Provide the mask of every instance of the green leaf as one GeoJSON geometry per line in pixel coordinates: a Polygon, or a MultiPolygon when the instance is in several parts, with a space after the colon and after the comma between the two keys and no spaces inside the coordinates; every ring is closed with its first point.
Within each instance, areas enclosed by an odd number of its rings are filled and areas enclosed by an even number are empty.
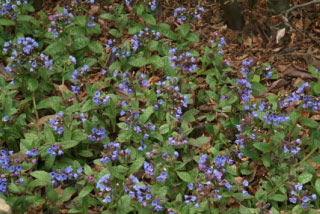
{"type": "Polygon", "coordinates": [[[44,53],[49,55],[53,57],[57,57],[56,56],[65,54],[67,51],[66,47],[63,43],[59,42],[54,42],[50,44],[44,51],[44,53]]]}
{"type": "Polygon", "coordinates": [[[123,195],[120,199],[120,208],[121,212],[119,213],[127,213],[133,210],[133,208],[129,205],[131,204],[131,200],[130,196],[126,194],[127,195],[123,195]]]}
{"type": "Polygon", "coordinates": [[[319,95],[320,93],[320,81],[316,81],[318,82],[314,83],[312,89],[315,93],[315,94],[319,95]]]}
{"type": "Polygon", "coordinates": [[[177,173],[180,179],[188,183],[192,183],[193,181],[193,180],[189,173],[185,172],[180,172],[178,171],[177,173]]]}
{"type": "Polygon", "coordinates": [[[28,89],[32,92],[36,91],[38,87],[39,84],[38,83],[37,79],[31,78],[32,79],[28,79],[27,85],[28,83],[28,89]]]}
{"type": "Polygon", "coordinates": [[[84,166],[84,171],[86,175],[92,175],[93,173],[92,169],[91,168],[91,167],[86,164],[84,166]]]}
{"type": "Polygon", "coordinates": [[[149,63],[147,59],[143,57],[138,57],[140,58],[135,58],[129,61],[129,64],[132,66],[137,67],[141,67],[147,65],[149,63]]]}
{"type": "Polygon", "coordinates": [[[112,14],[108,13],[103,13],[105,14],[101,14],[100,17],[107,20],[113,20],[114,16],[112,14]]]}
{"type": "Polygon", "coordinates": [[[122,34],[116,29],[110,29],[109,32],[110,34],[117,38],[121,38],[122,36],[122,34]]]}
{"type": "Polygon", "coordinates": [[[151,138],[155,138],[156,139],[160,142],[163,142],[163,138],[161,134],[154,132],[153,131],[150,135],[151,138]]]}
{"type": "Polygon", "coordinates": [[[82,107],[81,112],[87,112],[91,110],[96,109],[97,106],[96,105],[91,99],[88,99],[82,107]]]}
{"type": "Polygon", "coordinates": [[[28,187],[31,189],[33,189],[35,187],[42,186],[46,186],[51,185],[51,179],[37,179],[33,180],[33,181],[29,183],[28,187]]]}
{"type": "Polygon", "coordinates": [[[89,150],[81,150],[78,154],[83,157],[92,157],[93,155],[93,153],[89,150]]]}
{"type": "Polygon", "coordinates": [[[272,150],[272,146],[267,143],[263,142],[257,142],[253,144],[254,147],[259,150],[263,152],[270,152],[272,150]]]}
{"type": "Polygon", "coordinates": [[[196,139],[191,138],[188,140],[188,144],[189,144],[196,147],[202,147],[202,146],[210,141],[211,137],[200,137],[196,139]]]}
{"type": "Polygon", "coordinates": [[[67,188],[63,190],[62,196],[59,198],[58,202],[60,202],[60,203],[65,201],[70,200],[70,199],[75,192],[77,191],[76,188],[72,187],[67,187],[67,188]]]}
{"type": "Polygon", "coordinates": [[[62,142],[61,141],[61,145],[63,146],[63,149],[69,149],[74,147],[78,145],[80,142],[75,140],[70,140],[62,142]]]}
{"type": "Polygon", "coordinates": [[[76,129],[78,130],[74,130],[72,133],[72,140],[78,141],[82,141],[87,139],[88,137],[88,135],[80,130],[76,129]]]}
{"type": "Polygon", "coordinates": [[[300,118],[299,121],[301,124],[309,128],[317,128],[319,125],[317,122],[309,118],[300,118]]]}
{"type": "Polygon", "coordinates": [[[11,20],[1,18],[0,21],[0,25],[7,26],[14,26],[15,24],[15,22],[11,20]]]}
{"type": "Polygon", "coordinates": [[[84,187],[80,192],[78,196],[78,198],[82,198],[88,195],[93,189],[94,188],[90,185],[88,185],[84,187]]]}
{"type": "Polygon", "coordinates": [[[199,111],[196,109],[191,109],[189,110],[183,114],[182,119],[183,120],[187,122],[191,122],[195,121],[195,117],[194,116],[198,114],[199,111]]]}
{"type": "Polygon", "coordinates": [[[78,16],[74,17],[74,23],[80,26],[85,27],[87,22],[86,17],[83,15],[78,16]]]}
{"type": "Polygon", "coordinates": [[[142,13],[141,16],[143,20],[147,23],[151,25],[156,25],[156,20],[153,16],[153,15],[146,13],[142,13]]]}
{"type": "Polygon", "coordinates": [[[261,84],[257,82],[252,82],[251,85],[252,83],[252,88],[254,93],[258,95],[260,93],[265,93],[266,91],[265,87],[261,84]]]}
{"type": "Polygon", "coordinates": [[[164,65],[163,59],[159,56],[158,55],[154,55],[150,57],[149,60],[149,64],[150,62],[153,66],[153,69],[156,70],[163,67],[164,65]]]}
{"type": "Polygon", "coordinates": [[[38,179],[44,179],[51,180],[51,177],[48,172],[42,171],[33,171],[35,172],[31,172],[30,175],[38,179]]]}
{"type": "Polygon", "coordinates": [[[150,117],[154,111],[153,107],[149,106],[151,107],[146,108],[141,115],[140,118],[139,118],[142,124],[145,124],[150,117]]]}
{"type": "Polygon", "coordinates": [[[99,54],[103,53],[104,49],[102,45],[97,41],[91,41],[88,46],[90,50],[94,52],[94,53],[98,53],[99,54]]]}
{"type": "Polygon", "coordinates": [[[190,25],[187,23],[181,25],[177,28],[180,32],[182,37],[186,37],[190,30],[190,25]]]}
{"type": "Polygon", "coordinates": [[[59,107],[61,102],[62,102],[62,98],[58,96],[51,96],[51,97],[41,100],[37,105],[37,109],[43,109],[48,108],[57,109],[59,107]]]}
{"type": "Polygon", "coordinates": [[[298,180],[301,185],[305,184],[311,181],[313,176],[311,173],[304,171],[306,172],[304,172],[300,175],[298,176],[298,180]]]}
{"type": "Polygon", "coordinates": [[[89,44],[90,40],[90,39],[84,36],[78,35],[80,36],[75,37],[75,38],[72,44],[71,49],[77,51],[75,50],[79,50],[85,47],[89,44]]]}
{"type": "Polygon", "coordinates": [[[319,196],[320,194],[320,179],[318,178],[315,183],[315,188],[319,196]]]}
{"type": "Polygon", "coordinates": [[[199,41],[199,33],[196,32],[194,33],[189,32],[186,38],[187,40],[191,42],[198,43],[199,41]]]}
{"type": "Polygon", "coordinates": [[[54,187],[49,187],[48,190],[47,195],[49,200],[53,202],[57,201],[58,200],[58,196],[57,192],[52,188],[54,187]]]}
{"type": "Polygon", "coordinates": [[[159,130],[160,134],[167,134],[169,132],[170,128],[169,124],[164,124],[160,126],[159,130]]]}
{"type": "Polygon", "coordinates": [[[144,25],[140,23],[137,23],[133,21],[130,21],[128,27],[128,34],[130,34],[130,35],[139,33],[143,28],[144,30],[144,25]]]}
{"type": "Polygon", "coordinates": [[[282,202],[287,200],[287,196],[283,194],[271,194],[268,198],[271,200],[275,201],[282,202]]]}
{"type": "Polygon", "coordinates": [[[139,170],[143,164],[145,159],[143,158],[145,157],[139,157],[139,158],[135,160],[133,164],[130,166],[129,173],[133,173],[139,170]]]}
{"type": "Polygon", "coordinates": [[[252,208],[248,208],[242,205],[241,205],[239,210],[240,214],[259,214],[258,210],[252,208]]]}

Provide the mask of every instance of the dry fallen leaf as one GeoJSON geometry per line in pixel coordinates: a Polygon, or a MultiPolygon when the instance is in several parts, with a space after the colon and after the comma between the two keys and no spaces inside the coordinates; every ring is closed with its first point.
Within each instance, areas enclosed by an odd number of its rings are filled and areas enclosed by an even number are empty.
{"type": "Polygon", "coordinates": [[[285,28],[281,28],[283,29],[278,30],[276,36],[276,43],[278,44],[280,40],[284,37],[286,29],[285,31],[285,28]]]}
{"type": "Polygon", "coordinates": [[[272,91],[272,90],[280,88],[288,84],[288,83],[289,82],[284,79],[279,79],[277,80],[271,84],[271,85],[268,90],[268,91],[272,91]]]}

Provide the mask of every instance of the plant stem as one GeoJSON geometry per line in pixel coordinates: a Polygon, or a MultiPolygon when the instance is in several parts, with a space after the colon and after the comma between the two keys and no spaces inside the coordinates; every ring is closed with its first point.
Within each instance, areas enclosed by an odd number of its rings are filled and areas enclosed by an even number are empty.
{"type": "Polygon", "coordinates": [[[208,195],[207,197],[208,204],[209,212],[211,214],[212,214],[211,208],[210,204],[211,205],[208,195]]]}
{"type": "Polygon", "coordinates": [[[297,163],[295,167],[299,166],[301,164],[309,158],[310,158],[313,153],[319,148],[316,147],[314,148],[313,149],[313,150],[306,156],[298,163],[297,163]]]}
{"type": "Polygon", "coordinates": [[[38,115],[36,103],[35,96],[34,92],[32,92],[32,96],[34,109],[35,114],[36,118],[37,123],[39,119],[39,115],[38,115]]]}

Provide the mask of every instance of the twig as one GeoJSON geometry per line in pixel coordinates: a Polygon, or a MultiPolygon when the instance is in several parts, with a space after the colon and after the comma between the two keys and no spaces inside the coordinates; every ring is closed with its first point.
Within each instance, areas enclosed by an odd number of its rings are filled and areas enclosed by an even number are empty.
{"type": "Polygon", "coordinates": [[[288,17],[288,14],[292,11],[298,8],[304,7],[309,5],[314,4],[320,3],[320,0],[315,0],[302,4],[294,6],[287,10],[286,9],[285,16],[286,17],[288,17]]]}

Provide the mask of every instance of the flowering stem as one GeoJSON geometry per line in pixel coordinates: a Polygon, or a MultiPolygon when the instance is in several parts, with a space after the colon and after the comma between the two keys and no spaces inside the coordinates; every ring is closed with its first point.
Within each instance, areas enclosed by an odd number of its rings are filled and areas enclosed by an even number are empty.
{"type": "Polygon", "coordinates": [[[37,109],[35,98],[35,96],[34,92],[32,92],[32,96],[34,109],[35,114],[37,122],[38,122],[39,118],[38,114],[37,109]]]}

